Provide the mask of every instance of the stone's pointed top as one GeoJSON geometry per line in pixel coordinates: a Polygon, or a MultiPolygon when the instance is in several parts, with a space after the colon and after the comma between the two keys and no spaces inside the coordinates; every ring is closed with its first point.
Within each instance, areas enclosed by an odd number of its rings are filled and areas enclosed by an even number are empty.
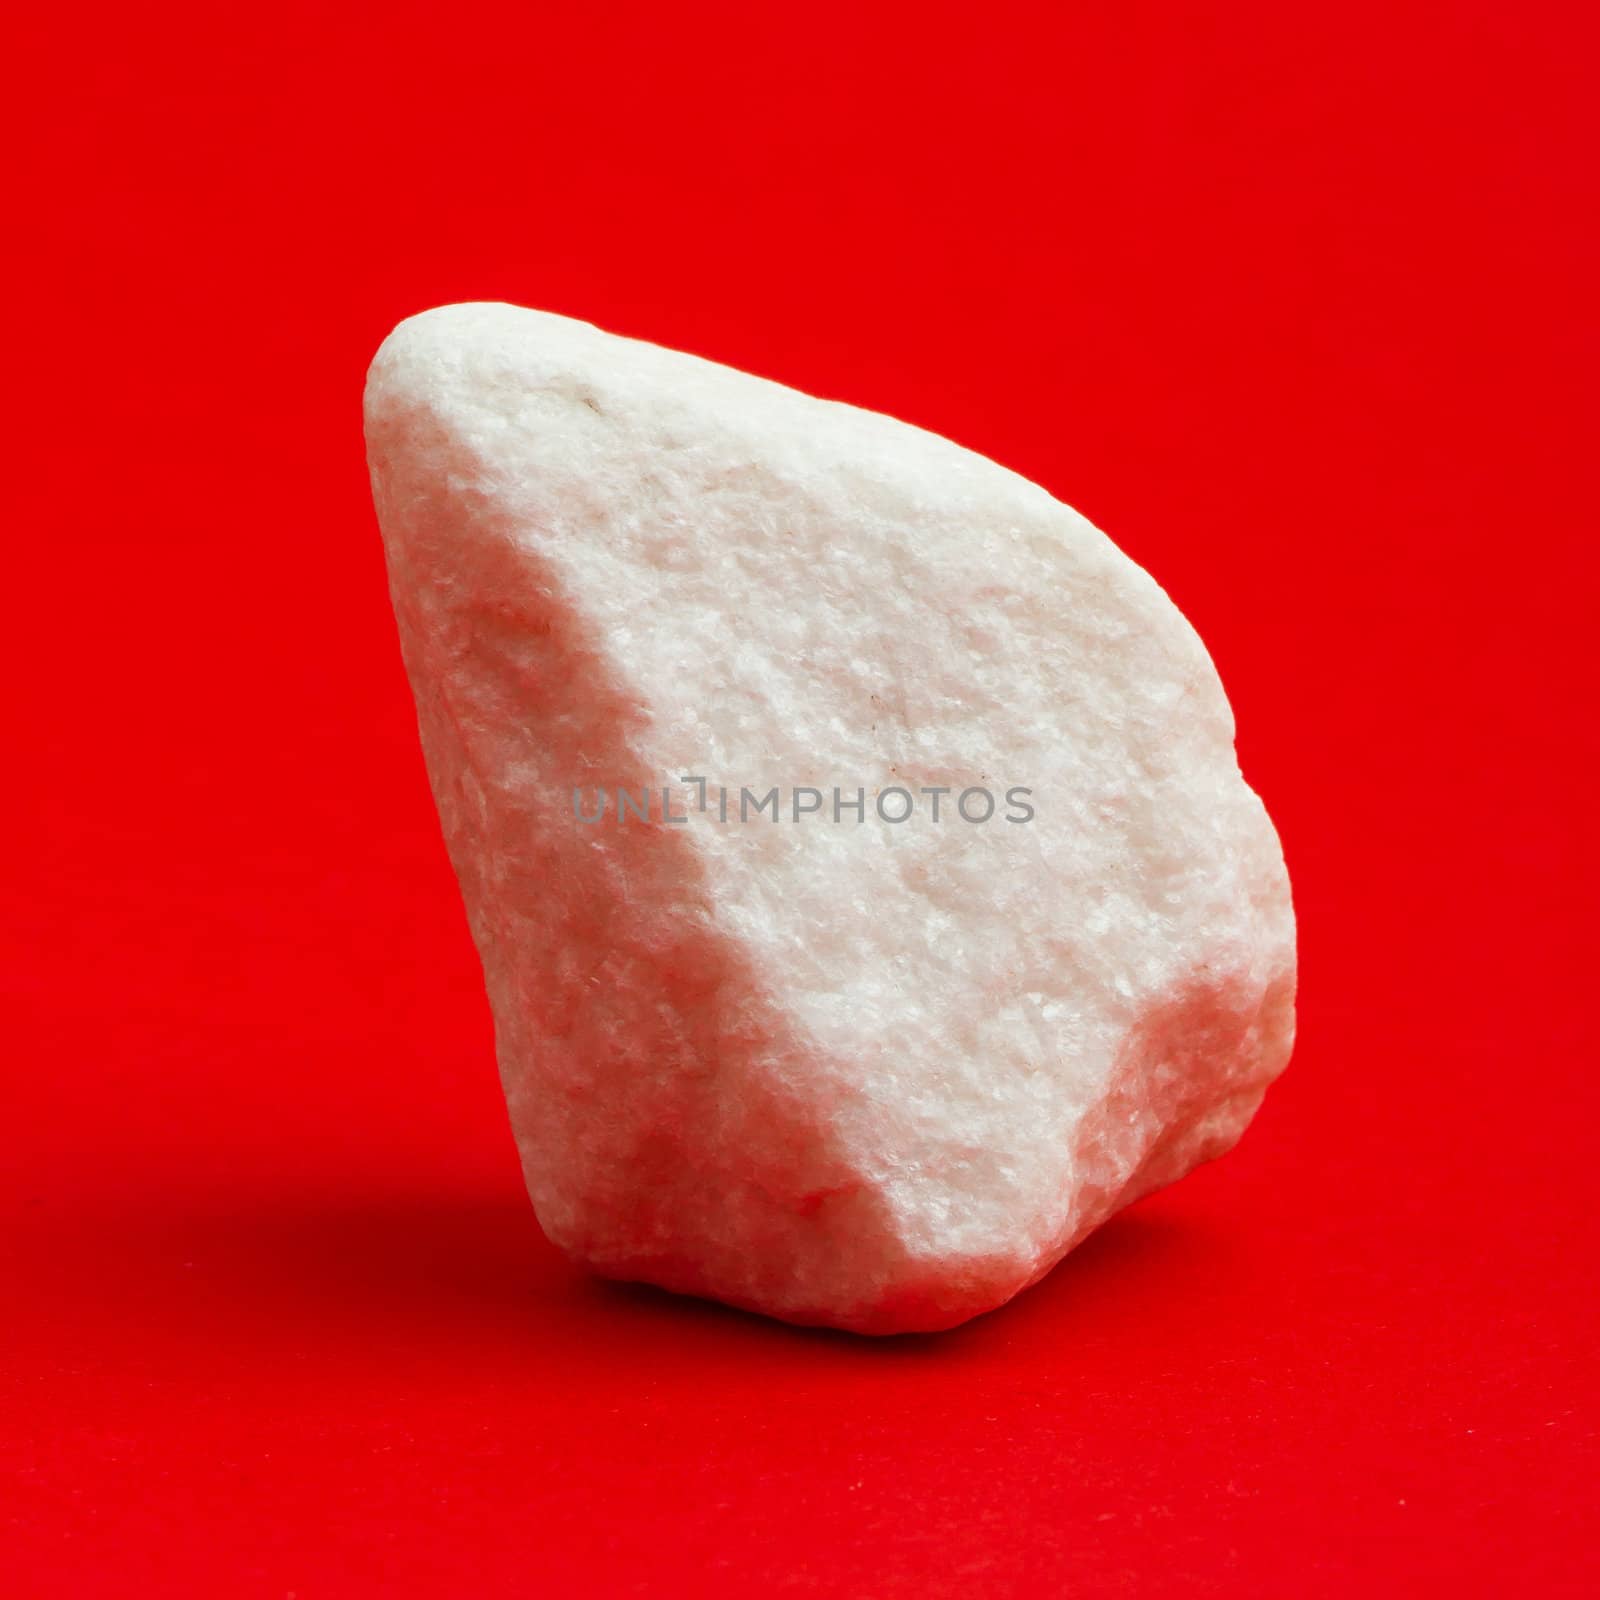
{"type": "Polygon", "coordinates": [[[383,345],[368,377],[366,417],[374,490],[429,773],[489,986],[503,1081],[532,1199],[549,1237],[592,1268],[803,1320],[875,1332],[943,1327],[1003,1302],[1121,1206],[1232,1146],[1288,1055],[1293,1032],[1294,932],[1287,877],[1271,823],[1237,771],[1228,706],[1204,647],[1157,586],[1076,513],[994,462],[899,422],[549,314],[471,303],[410,318],[383,345]]]}
{"type": "Polygon", "coordinates": [[[391,373],[444,360],[459,360],[471,354],[500,358],[514,351],[520,360],[541,351],[551,358],[584,359],[586,345],[591,353],[608,350],[611,362],[625,360],[627,351],[641,342],[603,333],[591,323],[551,313],[489,301],[456,303],[427,310],[402,320],[381,344],[372,364],[372,370],[391,373]]]}
{"type": "Polygon", "coordinates": [[[1009,507],[1013,520],[1041,514],[1074,520],[1096,541],[1097,531],[1030,481],[991,460],[928,431],[847,403],[817,397],[692,354],[605,332],[588,322],[496,302],[465,302],[424,312],[402,321],[380,347],[369,369],[365,398],[369,439],[395,408],[431,407],[441,424],[461,432],[497,415],[509,420],[539,415],[542,427],[592,430],[596,416],[611,423],[614,438],[630,433],[641,449],[725,448],[749,455],[778,474],[809,474],[848,473],[847,491],[868,497],[878,491],[935,502],[941,488],[953,505],[981,494],[994,510],[1009,507]]]}
{"type": "Polygon", "coordinates": [[[430,309],[401,321],[379,348],[368,375],[399,382],[407,373],[426,377],[441,370],[491,372],[517,369],[530,379],[554,373],[607,372],[647,380],[689,375],[712,384],[726,378],[782,392],[782,386],[748,376],[693,355],[603,331],[583,320],[498,302],[466,302],[430,309]]]}

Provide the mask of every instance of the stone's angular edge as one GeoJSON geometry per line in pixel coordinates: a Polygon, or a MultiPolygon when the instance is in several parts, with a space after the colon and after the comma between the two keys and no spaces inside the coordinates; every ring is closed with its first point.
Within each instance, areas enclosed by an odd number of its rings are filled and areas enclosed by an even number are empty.
{"type": "MultiPolygon", "coordinates": [[[[902,423],[544,313],[487,303],[440,308],[400,323],[372,362],[365,405],[374,490],[431,782],[486,974],[506,1094],[534,1205],[550,1238],[593,1269],[803,1322],[881,1334],[949,1327],[1014,1296],[1115,1210],[1232,1147],[1293,1046],[1293,914],[1276,834],[1232,761],[1232,718],[1204,647],[1155,583],[1078,514],[998,464],[902,423]],[[785,904],[863,881],[884,897],[905,890],[875,856],[828,837],[777,867],[754,838],[577,837],[548,799],[573,772],[604,767],[616,781],[650,783],[700,747],[672,737],[699,709],[662,689],[666,668],[692,668],[722,694],[747,688],[722,646],[634,659],[640,617],[690,618],[710,600],[747,617],[766,599],[739,567],[770,562],[796,593],[815,574],[819,658],[848,641],[972,623],[971,660],[1055,655],[1019,710],[1018,755],[1051,770],[1082,815],[1105,814],[1109,843],[1086,867],[1072,832],[1041,833],[1041,877],[997,890],[996,915],[974,921],[990,963],[984,982],[957,974],[886,1033],[855,976],[824,971],[774,983],[773,952],[827,925],[785,904]],[[987,995],[1000,1015],[991,1048],[962,1019],[987,995]],[[1118,957],[1102,962],[1082,926],[1107,916],[1118,957]],[[1097,707],[1136,730],[1125,753],[1099,731],[1097,707]],[[1059,927],[1029,908],[1043,881],[1060,897],[1059,927]],[[913,1054],[887,1074],[869,1067],[891,1042],[913,1054]],[[954,1031],[970,1046],[948,1070],[937,1052],[954,1031]],[[910,598],[892,618],[877,615],[899,584],[910,598]],[[1051,769],[1056,743],[1086,758],[1051,769]],[[1062,1084],[1031,1088],[1054,1061],[1062,1084]],[[1066,1009],[1077,1031],[1038,1019],[1066,1009]]],[[[782,706],[772,661],[803,677],[806,659],[775,649],[755,670],[775,732],[829,697],[834,724],[873,707],[824,673],[805,679],[806,700],[782,706]]],[[[966,839],[956,881],[1018,878],[1014,864],[966,839]]],[[[956,755],[991,765],[997,747],[978,715],[956,755]]],[[[926,878],[944,869],[938,856],[899,863],[926,878]]],[[[845,738],[832,755],[857,760],[870,745],[845,738]]]]}

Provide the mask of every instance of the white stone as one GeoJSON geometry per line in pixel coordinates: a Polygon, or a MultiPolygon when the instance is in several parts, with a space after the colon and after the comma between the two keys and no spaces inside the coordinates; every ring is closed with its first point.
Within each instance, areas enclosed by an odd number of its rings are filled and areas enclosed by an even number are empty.
{"type": "Polygon", "coordinates": [[[532,1200],[548,1237],[597,1272],[721,1299],[788,1319],[877,1333],[946,1327],[1008,1300],[1117,1209],[1233,1146],[1291,1051],[1295,962],[1290,890],[1274,828],[1237,768],[1230,708],[1203,644],[1157,585],[1076,512],[993,462],[911,426],[549,314],[477,303],[440,308],[401,324],[374,359],[365,396],[369,457],[400,633],[434,792],[486,975],[503,1082],[532,1200]],[[782,820],[737,820],[741,787],[781,790],[782,820]],[[995,817],[969,823],[950,808],[968,788],[995,795],[995,817]],[[616,787],[650,790],[649,823],[615,817],[616,787]],[[916,805],[904,823],[882,821],[876,802],[898,785],[916,805]],[[792,821],[793,791],[811,787],[825,808],[792,821]],[[573,790],[591,815],[600,787],[613,793],[601,823],[579,821],[573,790]],[[663,786],[685,824],[660,821],[663,786]]]}

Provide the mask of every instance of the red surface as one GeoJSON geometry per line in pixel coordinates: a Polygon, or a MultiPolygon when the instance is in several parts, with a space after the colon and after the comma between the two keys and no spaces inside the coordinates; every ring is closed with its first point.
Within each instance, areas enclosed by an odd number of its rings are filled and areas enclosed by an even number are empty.
{"type": "Polygon", "coordinates": [[[1585,1594],[1594,1580],[1592,837],[1596,183],[1588,7],[1497,4],[923,6],[485,7],[37,7],[12,28],[13,286],[8,302],[7,878],[0,1426],[0,1571],[16,1596],[1383,1594],[1585,1594]],[[861,1343],[584,1280],[544,1245],[519,1190],[475,962],[425,787],[364,478],[357,405],[365,360],[395,319],[432,303],[493,296],[564,311],[904,416],[985,450],[1081,506],[1159,577],[1209,640],[1239,712],[1242,758],[1283,830],[1303,924],[1302,1046],[1240,1150],[1115,1223],[1013,1307],[937,1340],[861,1343]]]}

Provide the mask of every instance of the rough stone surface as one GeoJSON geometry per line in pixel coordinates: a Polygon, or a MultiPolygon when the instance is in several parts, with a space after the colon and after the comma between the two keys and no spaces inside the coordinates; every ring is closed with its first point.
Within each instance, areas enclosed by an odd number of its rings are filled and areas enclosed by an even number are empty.
{"type": "Polygon", "coordinates": [[[1295,955],[1289,887],[1275,831],[1235,764],[1232,715],[1205,647],[1157,585],[1071,508],[995,463],[904,424],[551,315],[484,303],[448,307],[405,321],[383,345],[368,376],[366,422],[374,491],[431,782],[486,974],[504,1086],[533,1204],[550,1239],[598,1272],[710,1296],[792,1320],[880,1333],[945,1327],[1006,1301],[1120,1207],[1233,1146],[1292,1046],[1295,955]],[[618,787],[651,790],[649,818],[579,820],[618,787]],[[950,809],[965,789],[994,794],[997,814],[974,824],[950,809]],[[784,807],[738,821],[741,786],[784,807]],[[815,787],[825,808],[791,820],[793,790],[815,787]],[[687,823],[660,821],[662,786],[687,823]],[[949,788],[936,823],[924,789],[949,788]]]}

